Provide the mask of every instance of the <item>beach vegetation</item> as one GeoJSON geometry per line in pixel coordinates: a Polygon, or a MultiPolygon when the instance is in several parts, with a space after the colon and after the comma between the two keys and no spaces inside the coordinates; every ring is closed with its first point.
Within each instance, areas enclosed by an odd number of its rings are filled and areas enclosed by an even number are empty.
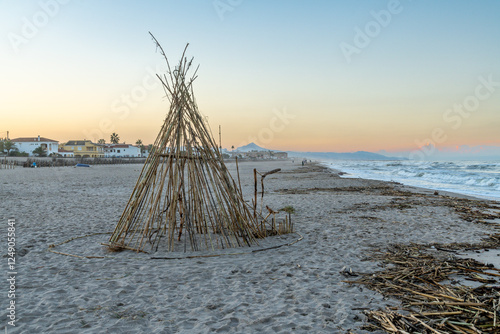
{"type": "Polygon", "coordinates": [[[13,148],[9,154],[9,156],[14,157],[27,157],[30,155],[26,152],[19,152],[17,148],[14,149],[13,148]]]}
{"type": "Polygon", "coordinates": [[[288,223],[290,227],[290,230],[293,231],[293,226],[291,218],[291,215],[295,213],[295,208],[293,206],[289,205],[280,209],[279,211],[283,211],[287,213],[288,213],[288,223]]]}
{"type": "Polygon", "coordinates": [[[284,211],[288,213],[290,216],[290,214],[294,214],[295,212],[295,208],[292,206],[286,206],[281,209],[280,210],[280,211],[284,211]]]}
{"type": "Polygon", "coordinates": [[[136,142],[136,144],[140,149],[141,154],[143,154],[145,152],[145,148],[146,148],[141,139],[138,139],[136,142]]]}
{"type": "Polygon", "coordinates": [[[40,146],[38,147],[34,150],[31,152],[34,154],[38,157],[45,157],[47,156],[46,151],[42,148],[44,147],[40,146]]]}
{"type": "Polygon", "coordinates": [[[16,146],[9,151],[8,156],[16,157],[19,156],[23,157],[24,156],[28,156],[30,155],[26,152],[19,152],[18,148],[16,146]]]}
{"type": "Polygon", "coordinates": [[[12,141],[8,140],[6,140],[2,142],[3,145],[2,152],[5,151],[7,151],[7,155],[10,155],[10,151],[16,149],[15,145],[12,141]]]}

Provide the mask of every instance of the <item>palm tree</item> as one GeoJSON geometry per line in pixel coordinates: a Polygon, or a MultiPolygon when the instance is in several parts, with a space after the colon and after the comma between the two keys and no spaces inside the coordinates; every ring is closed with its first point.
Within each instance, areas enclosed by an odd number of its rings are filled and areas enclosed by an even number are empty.
{"type": "Polygon", "coordinates": [[[13,149],[15,149],[15,147],[14,143],[9,140],[5,140],[3,145],[3,149],[7,151],[7,155],[9,155],[10,151],[13,149]]]}
{"type": "Polygon", "coordinates": [[[116,144],[118,144],[120,139],[119,135],[113,132],[111,135],[110,139],[111,143],[116,144]]]}
{"type": "Polygon", "coordinates": [[[31,152],[34,153],[36,156],[41,157],[45,157],[47,156],[46,151],[41,147],[43,146],[40,146],[38,147],[34,150],[31,152]]]}
{"type": "Polygon", "coordinates": [[[105,144],[105,140],[103,139],[99,139],[98,142],[98,144],[105,144]]]}
{"type": "Polygon", "coordinates": [[[136,145],[140,148],[141,155],[143,154],[145,150],[145,146],[143,144],[141,139],[139,139],[136,141],[136,145]]]}

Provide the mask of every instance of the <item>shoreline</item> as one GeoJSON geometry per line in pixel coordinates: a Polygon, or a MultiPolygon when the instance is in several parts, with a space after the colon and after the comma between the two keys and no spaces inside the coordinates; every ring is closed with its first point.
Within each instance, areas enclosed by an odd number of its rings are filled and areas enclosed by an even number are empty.
{"type": "MultiPolygon", "coordinates": [[[[498,233],[500,206],[498,202],[433,194],[432,190],[423,191],[392,182],[339,177],[327,168],[316,163],[303,166],[286,161],[261,161],[238,164],[244,198],[250,200],[253,195],[253,167],[262,173],[281,167],[281,172],[265,177],[264,203],[275,210],[291,204],[296,210],[292,218],[296,231],[304,238],[292,245],[256,252],[248,248],[231,249],[221,256],[172,259],[151,259],[156,254],[140,254],[128,251],[110,252],[99,243],[107,241],[108,235],[94,235],[64,243],[72,238],[113,230],[136,182],[142,165],[103,165],[90,168],[19,168],[0,171],[0,195],[5,199],[0,204],[1,222],[12,216],[16,221],[17,244],[16,327],[7,328],[12,333],[48,331],[89,333],[100,332],[118,333],[132,329],[153,333],[170,332],[177,333],[208,332],[237,333],[342,332],[371,333],[362,329],[366,319],[362,311],[397,306],[399,301],[386,298],[376,292],[345,283],[347,268],[356,274],[377,272],[382,264],[369,254],[393,244],[478,243],[488,234],[498,233]],[[62,244],[54,249],[65,253],[101,257],[84,259],[49,252],[49,246],[62,244]]],[[[282,238],[262,240],[261,248],[293,242],[296,238],[290,235],[282,238]]],[[[227,162],[228,168],[236,181],[236,164],[227,162]]],[[[3,306],[4,320],[7,306],[4,299],[3,306]]]]}
{"type": "MultiPolygon", "coordinates": [[[[500,197],[488,196],[482,196],[477,194],[471,193],[462,193],[452,190],[446,190],[435,188],[431,188],[418,186],[410,184],[403,183],[399,181],[390,181],[378,179],[372,179],[360,177],[351,177],[347,176],[346,178],[358,178],[368,180],[376,180],[384,182],[397,182],[406,186],[411,187],[417,189],[422,189],[422,191],[428,190],[433,192],[436,191],[440,193],[446,194],[449,196],[454,196],[466,198],[475,198],[481,200],[489,200],[493,201],[500,202],[500,197]]],[[[320,164],[328,168],[332,169],[335,173],[340,173],[339,176],[346,175],[353,175],[348,173],[347,173],[338,169],[327,166],[332,164],[331,162],[321,161],[316,161],[316,163],[320,164]]]]}

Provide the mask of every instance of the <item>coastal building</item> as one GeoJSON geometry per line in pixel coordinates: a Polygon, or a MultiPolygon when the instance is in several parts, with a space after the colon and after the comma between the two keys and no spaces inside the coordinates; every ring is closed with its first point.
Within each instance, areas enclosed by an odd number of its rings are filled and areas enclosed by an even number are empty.
{"type": "Polygon", "coordinates": [[[265,151],[261,151],[253,150],[248,152],[232,151],[227,153],[233,158],[238,157],[238,158],[256,160],[283,160],[288,158],[288,154],[287,152],[265,151]]]}
{"type": "Polygon", "coordinates": [[[58,151],[58,141],[39,136],[37,137],[23,137],[12,139],[11,141],[15,146],[19,152],[23,152],[28,153],[29,156],[34,156],[33,151],[39,147],[42,147],[48,157],[52,154],[57,155],[58,151]]]}
{"type": "Polygon", "coordinates": [[[284,159],[288,159],[288,153],[286,152],[274,152],[273,157],[273,159],[280,160],[284,159]]]}
{"type": "Polygon", "coordinates": [[[133,145],[125,144],[106,144],[104,147],[104,156],[107,157],[141,157],[141,149],[138,147],[133,145]]]}
{"type": "Polygon", "coordinates": [[[74,157],[74,155],[73,151],[65,150],[61,148],[59,148],[58,151],[58,155],[62,157],[74,157]]]}
{"type": "Polygon", "coordinates": [[[76,158],[80,157],[84,158],[95,157],[104,157],[104,145],[94,143],[89,140],[71,140],[64,144],[61,148],[66,151],[71,151],[76,158]]]}

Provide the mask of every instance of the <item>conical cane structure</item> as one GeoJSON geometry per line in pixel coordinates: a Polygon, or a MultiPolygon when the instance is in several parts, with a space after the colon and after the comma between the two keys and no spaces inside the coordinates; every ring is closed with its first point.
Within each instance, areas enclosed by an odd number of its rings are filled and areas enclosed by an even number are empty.
{"type": "Polygon", "coordinates": [[[162,48],[153,37],[166,61],[168,68],[167,74],[159,76],[170,102],[170,108],[163,125],[142,170],[136,185],[121,217],[109,241],[110,246],[114,248],[123,248],[147,252],[165,247],[168,251],[205,250],[234,247],[253,244],[262,234],[256,220],[250,212],[242,197],[241,192],[226,168],[220,151],[196,105],[192,88],[193,81],[196,77],[196,70],[189,80],[187,74],[191,67],[192,60],[188,62],[184,56],[185,50],[178,65],[172,72],[162,48]]]}

